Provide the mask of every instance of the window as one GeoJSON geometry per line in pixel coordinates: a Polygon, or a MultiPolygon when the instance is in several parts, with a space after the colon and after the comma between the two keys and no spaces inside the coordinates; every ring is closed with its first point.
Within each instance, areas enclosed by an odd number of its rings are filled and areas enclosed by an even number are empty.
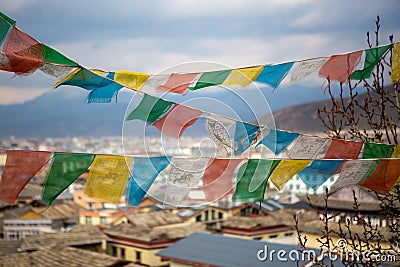
{"type": "Polygon", "coordinates": [[[94,204],[89,202],[88,204],[88,208],[89,210],[93,210],[94,208],[94,204]]]}
{"type": "Polygon", "coordinates": [[[256,237],[254,238],[252,239],[254,240],[262,240],[262,237],[256,237]]]}
{"type": "Polygon", "coordinates": [[[218,212],[218,219],[223,219],[223,213],[222,212],[218,212]]]}
{"type": "Polygon", "coordinates": [[[135,255],[136,253],[136,263],[141,263],[141,252],[140,251],[136,251],[135,255]]]}
{"type": "Polygon", "coordinates": [[[111,246],[111,255],[115,257],[117,257],[117,247],[113,246],[111,246]]]}
{"type": "Polygon", "coordinates": [[[121,259],[125,259],[126,257],[125,252],[125,248],[120,248],[120,257],[121,259]]]}
{"type": "Polygon", "coordinates": [[[287,232],[289,233],[285,233],[285,236],[289,237],[287,236],[292,236],[293,234],[293,232],[287,232]]]}
{"type": "Polygon", "coordinates": [[[85,218],[85,222],[87,225],[91,225],[92,224],[92,220],[91,216],[86,216],[85,218]]]}
{"type": "Polygon", "coordinates": [[[279,236],[276,234],[274,235],[270,235],[269,238],[274,239],[272,238],[277,238],[279,236]]]}
{"type": "Polygon", "coordinates": [[[208,221],[209,219],[209,212],[207,209],[205,212],[205,219],[203,220],[208,221]]]}
{"type": "Polygon", "coordinates": [[[107,222],[106,217],[100,217],[100,224],[106,224],[107,222]]]}
{"type": "Polygon", "coordinates": [[[212,220],[213,220],[217,219],[215,217],[215,210],[211,210],[211,216],[212,220]]]}
{"type": "Polygon", "coordinates": [[[197,215],[199,216],[196,216],[196,222],[201,222],[201,215],[197,215]]]}

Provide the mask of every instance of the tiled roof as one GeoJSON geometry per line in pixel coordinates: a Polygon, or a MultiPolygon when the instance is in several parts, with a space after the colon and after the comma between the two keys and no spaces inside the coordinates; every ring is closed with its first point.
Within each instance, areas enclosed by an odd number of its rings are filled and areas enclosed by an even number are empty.
{"type": "Polygon", "coordinates": [[[79,214],[78,216],[79,209],[77,205],[73,204],[60,204],[56,205],[52,205],[47,208],[32,208],[33,212],[40,213],[44,218],[49,219],[69,219],[74,218],[78,221],[79,214]]]}
{"type": "Polygon", "coordinates": [[[159,211],[154,211],[142,213],[133,213],[127,216],[128,221],[132,224],[139,226],[154,227],[172,224],[182,223],[183,221],[182,219],[171,211],[169,210],[161,210],[159,211]]]}
{"type": "Polygon", "coordinates": [[[205,226],[201,223],[193,223],[195,224],[184,225],[172,227],[164,228],[152,228],[144,226],[136,226],[128,224],[121,224],[105,231],[106,235],[114,237],[120,237],[133,240],[139,241],[150,242],[158,240],[162,240],[165,241],[179,239],[187,236],[195,232],[206,232],[205,226]]]}
{"type": "MultiPolygon", "coordinates": [[[[341,210],[347,210],[352,211],[354,210],[353,205],[354,201],[347,199],[345,200],[331,197],[329,198],[328,199],[328,209],[341,210]]],[[[375,212],[380,210],[380,205],[379,201],[360,201],[362,200],[358,201],[359,207],[359,211],[370,212],[375,212]]],[[[324,196],[318,195],[309,195],[310,200],[312,204],[316,206],[316,207],[323,208],[325,207],[325,203],[324,196]]],[[[303,196],[304,197],[300,197],[300,199],[307,203],[308,203],[307,197],[303,196]]]]}
{"type": "Polygon", "coordinates": [[[19,246],[21,242],[20,240],[10,240],[0,239],[0,256],[11,254],[13,253],[17,253],[17,249],[19,246]]]}
{"type": "Polygon", "coordinates": [[[24,252],[0,257],[0,266],[9,267],[29,267],[33,266],[50,267],[62,267],[67,266],[71,267],[86,266],[96,267],[111,266],[124,262],[117,258],[104,254],[89,251],[70,247],[58,247],[51,249],[46,249],[30,253],[24,252]]]}
{"type": "Polygon", "coordinates": [[[90,231],[86,231],[82,228],[81,230],[77,229],[68,232],[54,233],[46,233],[35,235],[28,236],[22,241],[18,251],[29,251],[36,250],[58,246],[76,246],[90,244],[98,244],[105,240],[105,236],[98,230],[93,229],[90,231]]]}

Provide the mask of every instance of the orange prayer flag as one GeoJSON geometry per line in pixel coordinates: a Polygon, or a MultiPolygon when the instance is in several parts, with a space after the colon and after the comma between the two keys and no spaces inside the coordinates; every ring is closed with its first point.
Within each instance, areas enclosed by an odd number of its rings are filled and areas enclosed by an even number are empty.
{"type": "Polygon", "coordinates": [[[378,193],[385,194],[389,192],[395,184],[400,175],[400,159],[380,159],[379,163],[372,175],[363,183],[361,185],[374,191],[378,193]]]}
{"type": "Polygon", "coordinates": [[[357,159],[359,155],[363,145],[363,142],[348,141],[344,140],[336,139],[332,139],[332,141],[324,157],[326,159],[357,159]]]}
{"type": "Polygon", "coordinates": [[[194,124],[197,120],[202,114],[202,112],[182,105],[176,104],[172,108],[168,113],[164,115],[161,119],[156,121],[152,124],[162,132],[167,135],[176,138],[180,138],[183,133],[186,129],[188,127],[194,124]]]}
{"type": "Polygon", "coordinates": [[[203,180],[203,188],[206,200],[209,201],[214,201],[229,195],[232,195],[234,186],[232,181],[235,170],[239,164],[244,160],[242,159],[219,159],[215,158],[210,160],[210,162],[204,173],[203,180]]]}
{"type": "Polygon", "coordinates": [[[319,75],[321,77],[323,77],[331,81],[338,81],[339,83],[343,83],[347,82],[349,77],[359,63],[362,55],[363,51],[356,51],[356,52],[340,55],[335,55],[331,56],[327,62],[320,68],[319,75]]]}
{"type": "Polygon", "coordinates": [[[0,183],[0,200],[4,201],[10,204],[10,205],[14,205],[16,199],[26,185],[39,170],[50,160],[52,153],[48,152],[38,151],[30,151],[8,150],[7,153],[7,157],[5,166],[0,183]]]}

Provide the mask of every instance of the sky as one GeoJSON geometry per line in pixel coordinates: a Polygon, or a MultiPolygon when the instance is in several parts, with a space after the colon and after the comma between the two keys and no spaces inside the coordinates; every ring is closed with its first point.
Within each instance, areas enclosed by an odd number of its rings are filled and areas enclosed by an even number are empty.
{"type": "MultiPolygon", "coordinates": [[[[13,1],[2,1],[0,11],[17,21],[18,27],[38,40],[56,49],[84,66],[108,70],[126,69],[154,74],[178,64],[197,62],[208,62],[225,65],[233,68],[271,63],[280,63],[342,53],[367,48],[365,32],[375,30],[375,20],[378,14],[381,18],[381,44],[388,43],[388,34],[394,34],[395,41],[400,41],[400,21],[397,14],[400,9],[400,1],[396,0],[337,0],[333,1],[321,0],[233,0],[227,1],[215,0],[211,1],[197,0],[168,0],[160,1],[152,0],[82,1],[72,0],[66,1],[44,0],[17,0],[13,1]]],[[[51,93],[51,86],[55,81],[40,72],[28,76],[16,77],[10,73],[0,72],[0,104],[4,105],[24,102],[46,93],[51,93]]],[[[311,99],[323,97],[321,86],[322,80],[306,82],[301,86],[317,88],[305,93],[295,88],[285,89],[301,103],[311,99]]]]}

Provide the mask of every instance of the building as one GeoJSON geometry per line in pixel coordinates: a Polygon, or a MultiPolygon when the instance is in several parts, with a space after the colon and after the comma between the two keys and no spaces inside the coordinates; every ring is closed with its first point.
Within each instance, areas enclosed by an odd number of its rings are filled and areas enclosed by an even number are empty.
{"type": "Polygon", "coordinates": [[[120,224],[104,231],[107,238],[106,254],[147,266],[169,266],[169,262],[164,260],[156,255],[159,251],[175,243],[179,240],[195,232],[206,232],[205,228],[202,223],[182,225],[168,226],[164,225],[158,228],[141,225],[135,225],[129,224],[120,224]]]}
{"type": "MultiPolygon", "coordinates": [[[[312,266],[315,258],[322,260],[323,257],[318,250],[310,249],[303,253],[301,248],[297,246],[285,245],[223,236],[213,234],[195,233],[156,254],[165,260],[170,261],[170,267],[184,267],[201,266],[214,267],[218,266],[241,267],[254,267],[263,266],[276,267],[299,266],[312,266]]],[[[335,266],[344,266],[339,261],[335,261],[335,266]]]]}

